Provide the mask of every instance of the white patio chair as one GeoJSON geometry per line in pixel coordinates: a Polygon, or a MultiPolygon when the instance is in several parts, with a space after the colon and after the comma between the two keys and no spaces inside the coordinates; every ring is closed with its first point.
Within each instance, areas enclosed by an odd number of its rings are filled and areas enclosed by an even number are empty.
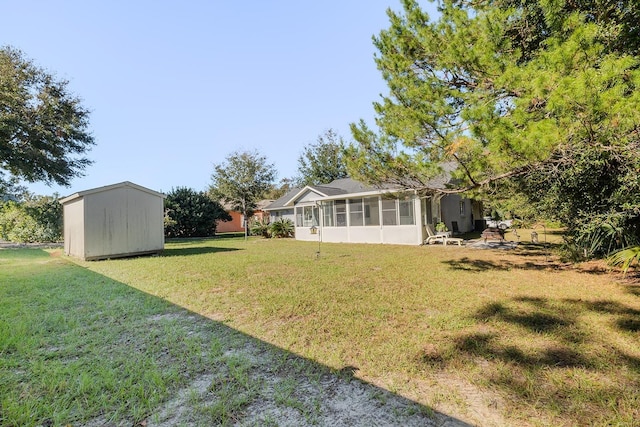
{"type": "Polygon", "coordinates": [[[445,246],[449,243],[457,243],[461,247],[464,240],[465,239],[460,238],[450,237],[446,237],[443,242],[443,243],[445,246]]]}
{"type": "Polygon", "coordinates": [[[424,244],[431,244],[440,242],[441,243],[446,244],[446,239],[448,238],[446,234],[438,234],[434,233],[429,224],[425,225],[428,237],[424,240],[424,244]]]}

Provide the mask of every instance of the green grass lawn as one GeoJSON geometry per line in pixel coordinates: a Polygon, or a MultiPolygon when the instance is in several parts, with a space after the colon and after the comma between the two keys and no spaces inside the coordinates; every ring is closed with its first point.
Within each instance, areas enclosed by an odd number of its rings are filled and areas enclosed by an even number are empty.
{"type": "Polygon", "coordinates": [[[184,308],[225,326],[228,335],[235,330],[338,371],[351,370],[361,379],[435,409],[481,425],[638,425],[640,414],[640,286],[630,280],[624,281],[591,264],[576,268],[551,259],[540,246],[525,245],[514,251],[490,251],[438,246],[416,247],[306,243],[290,240],[226,239],[168,242],[163,256],[83,263],[50,256],[56,251],[0,250],[0,333],[2,416],[7,425],[30,424],[18,416],[37,410],[59,423],[81,413],[83,417],[111,416],[118,420],[117,410],[141,420],[214,363],[229,365],[230,361],[220,359],[220,344],[209,346],[208,352],[188,351],[212,340],[211,331],[183,334],[189,317],[170,315],[184,308]],[[120,402],[123,386],[134,388],[125,406],[120,402]],[[101,363],[88,362],[85,353],[105,355],[101,363]],[[104,401],[114,400],[113,409],[104,410],[104,401]],[[111,378],[114,372],[123,372],[125,378],[111,378]],[[145,349],[138,361],[134,349],[145,349]],[[86,392],[86,403],[79,399],[86,392]]]}

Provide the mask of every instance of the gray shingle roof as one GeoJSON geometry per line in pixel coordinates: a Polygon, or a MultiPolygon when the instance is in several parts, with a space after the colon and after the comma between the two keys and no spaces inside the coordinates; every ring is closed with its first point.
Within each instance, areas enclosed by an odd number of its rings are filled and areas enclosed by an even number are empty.
{"type": "Polygon", "coordinates": [[[267,210],[273,210],[285,208],[285,203],[287,202],[294,196],[301,191],[301,188],[294,188],[281,197],[271,203],[267,206],[262,209],[267,210]]]}
{"type": "MultiPolygon", "coordinates": [[[[286,203],[306,188],[310,189],[328,197],[343,195],[362,193],[379,190],[402,190],[401,186],[385,185],[378,187],[370,186],[350,178],[337,179],[327,184],[310,186],[292,189],[283,196],[264,208],[266,210],[274,210],[287,208],[286,203]]],[[[456,165],[451,163],[442,164],[443,173],[429,181],[429,186],[433,188],[445,188],[450,179],[452,170],[454,170],[456,165]]]]}
{"type": "Polygon", "coordinates": [[[324,195],[329,196],[340,195],[349,193],[346,190],[335,187],[332,187],[328,185],[324,185],[320,186],[310,186],[308,187],[324,195]]]}
{"type": "Polygon", "coordinates": [[[312,188],[324,189],[328,192],[323,192],[324,194],[331,195],[358,193],[369,191],[374,191],[378,189],[355,180],[351,178],[343,178],[341,179],[337,179],[328,184],[320,186],[313,186],[312,188]]]}

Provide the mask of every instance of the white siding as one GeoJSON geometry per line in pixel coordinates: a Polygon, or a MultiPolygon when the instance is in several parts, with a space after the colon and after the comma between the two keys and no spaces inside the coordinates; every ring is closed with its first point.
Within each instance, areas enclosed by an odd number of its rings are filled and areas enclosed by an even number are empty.
{"type": "Polygon", "coordinates": [[[449,230],[453,230],[452,223],[455,220],[458,224],[458,228],[461,233],[469,232],[473,230],[473,224],[471,219],[472,215],[472,210],[471,201],[468,199],[463,199],[458,195],[447,195],[442,198],[440,203],[441,203],[442,216],[445,220],[445,223],[449,230]],[[460,215],[460,202],[465,203],[465,215],[460,215]]]}
{"type": "MultiPolygon", "coordinates": [[[[367,206],[371,207],[376,205],[365,201],[377,195],[371,193],[345,194],[340,196],[322,197],[312,191],[306,191],[294,201],[295,207],[315,205],[317,201],[321,209],[335,209],[335,202],[345,200],[347,209],[344,213],[348,219],[347,226],[338,226],[339,221],[337,212],[327,211],[327,217],[322,210],[318,213],[319,224],[317,234],[312,234],[310,226],[299,226],[294,215],[292,219],[296,225],[296,240],[315,241],[319,239],[324,242],[421,245],[426,237],[425,223],[429,216],[432,228],[442,217],[449,229],[453,229],[452,222],[457,221],[459,231],[463,233],[473,230],[472,202],[457,195],[446,195],[441,198],[430,197],[423,204],[419,197],[411,191],[405,192],[407,198],[395,199],[385,196],[380,192],[377,206],[379,210],[377,215],[367,215],[367,206]],[[406,224],[410,218],[407,202],[413,207],[413,224],[406,224]],[[392,215],[394,211],[393,204],[389,204],[389,200],[395,200],[395,220],[392,215]],[[351,204],[349,200],[363,200],[363,204],[355,203],[351,204]],[[431,209],[431,215],[426,214],[427,204],[431,209]],[[364,216],[361,220],[354,216],[360,213],[364,216]],[[461,214],[461,202],[465,208],[461,214]],[[326,219],[329,225],[323,225],[326,219]]],[[[272,211],[272,221],[274,216],[272,211]]]]}
{"type": "Polygon", "coordinates": [[[295,215],[294,210],[293,208],[289,208],[287,209],[283,209],[276,211],[271,211],[270,214],[270,222],[273,222],[278,220],[279,218],[288,219],[292,221],[295,225],[295,215]]]}
{"type": "Polygon", "coordinates": [[[322,199],[322,196],[312,191],[306,191],[301,197],[296,200],[296,204],[297,204],[305,202],[310,202],[322,199]]]}
{"type": "Polygon", "coordinates": [[[382,243],[382,239],[381,230],[380,226],[371,226],[367,227],[361,226],[357,226],[355,227],[349,227],[348,234],[349,238],[349,242],[360,243],[382,243]]]}
{"type": "Polygon", "coordinates": [[[295,237],[297,240],[310,241],[319,241],[320,232],[319,227],[316,227],[316,234],[312,234],[312,227],[295,227],[295,237]]]}
{"type": "Polygon", "coordinates": [[[389,227],[382,228],[383,236],[382,238],[383,243],[392,244],[419,245],[422,243],[422,228],[417,224],[415,225],[408,225],[389,227]]]}
{"type": "Polygon", "coordinates": [[[345,243],[350,242],[349,237],[349,227],[323,227],[321,231],[322,235],[322,241],[326,242],[345,243]]]}
{"type": "MultiPolygon", "coordinates": [[[[321,235],[321,240],[325,242],[346,243],[392,244],[419,245],[423,242],[422,234],[423,234],[420,222],[420,201],[417,197],[413,199],[415,225],[374,225],[364,226],[324,227],[319,231],[321,235]]],[[[382,203],[378,203],[378,207],[379,211],[378,218],[382,219],[382,203]]],[[[302,240],[308,240],[306,237],[302,240]]]]}

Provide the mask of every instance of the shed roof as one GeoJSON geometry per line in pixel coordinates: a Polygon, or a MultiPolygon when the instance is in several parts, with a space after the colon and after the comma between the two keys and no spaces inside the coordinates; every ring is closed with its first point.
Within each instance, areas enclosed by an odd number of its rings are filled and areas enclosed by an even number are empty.
{"type": "Polygon", "coordinates": [[[161,193],[136,184],[128,181],[123,182],[114,184],[95,188],[82,191],[74,193],[66,197],[59,200],[60,204],[65,204],[88,195],[103,192],[108,191],[119,188],[128,187],[136,189],[143,192],[157,196],[163,198],[166,196],[161,193]]]}

